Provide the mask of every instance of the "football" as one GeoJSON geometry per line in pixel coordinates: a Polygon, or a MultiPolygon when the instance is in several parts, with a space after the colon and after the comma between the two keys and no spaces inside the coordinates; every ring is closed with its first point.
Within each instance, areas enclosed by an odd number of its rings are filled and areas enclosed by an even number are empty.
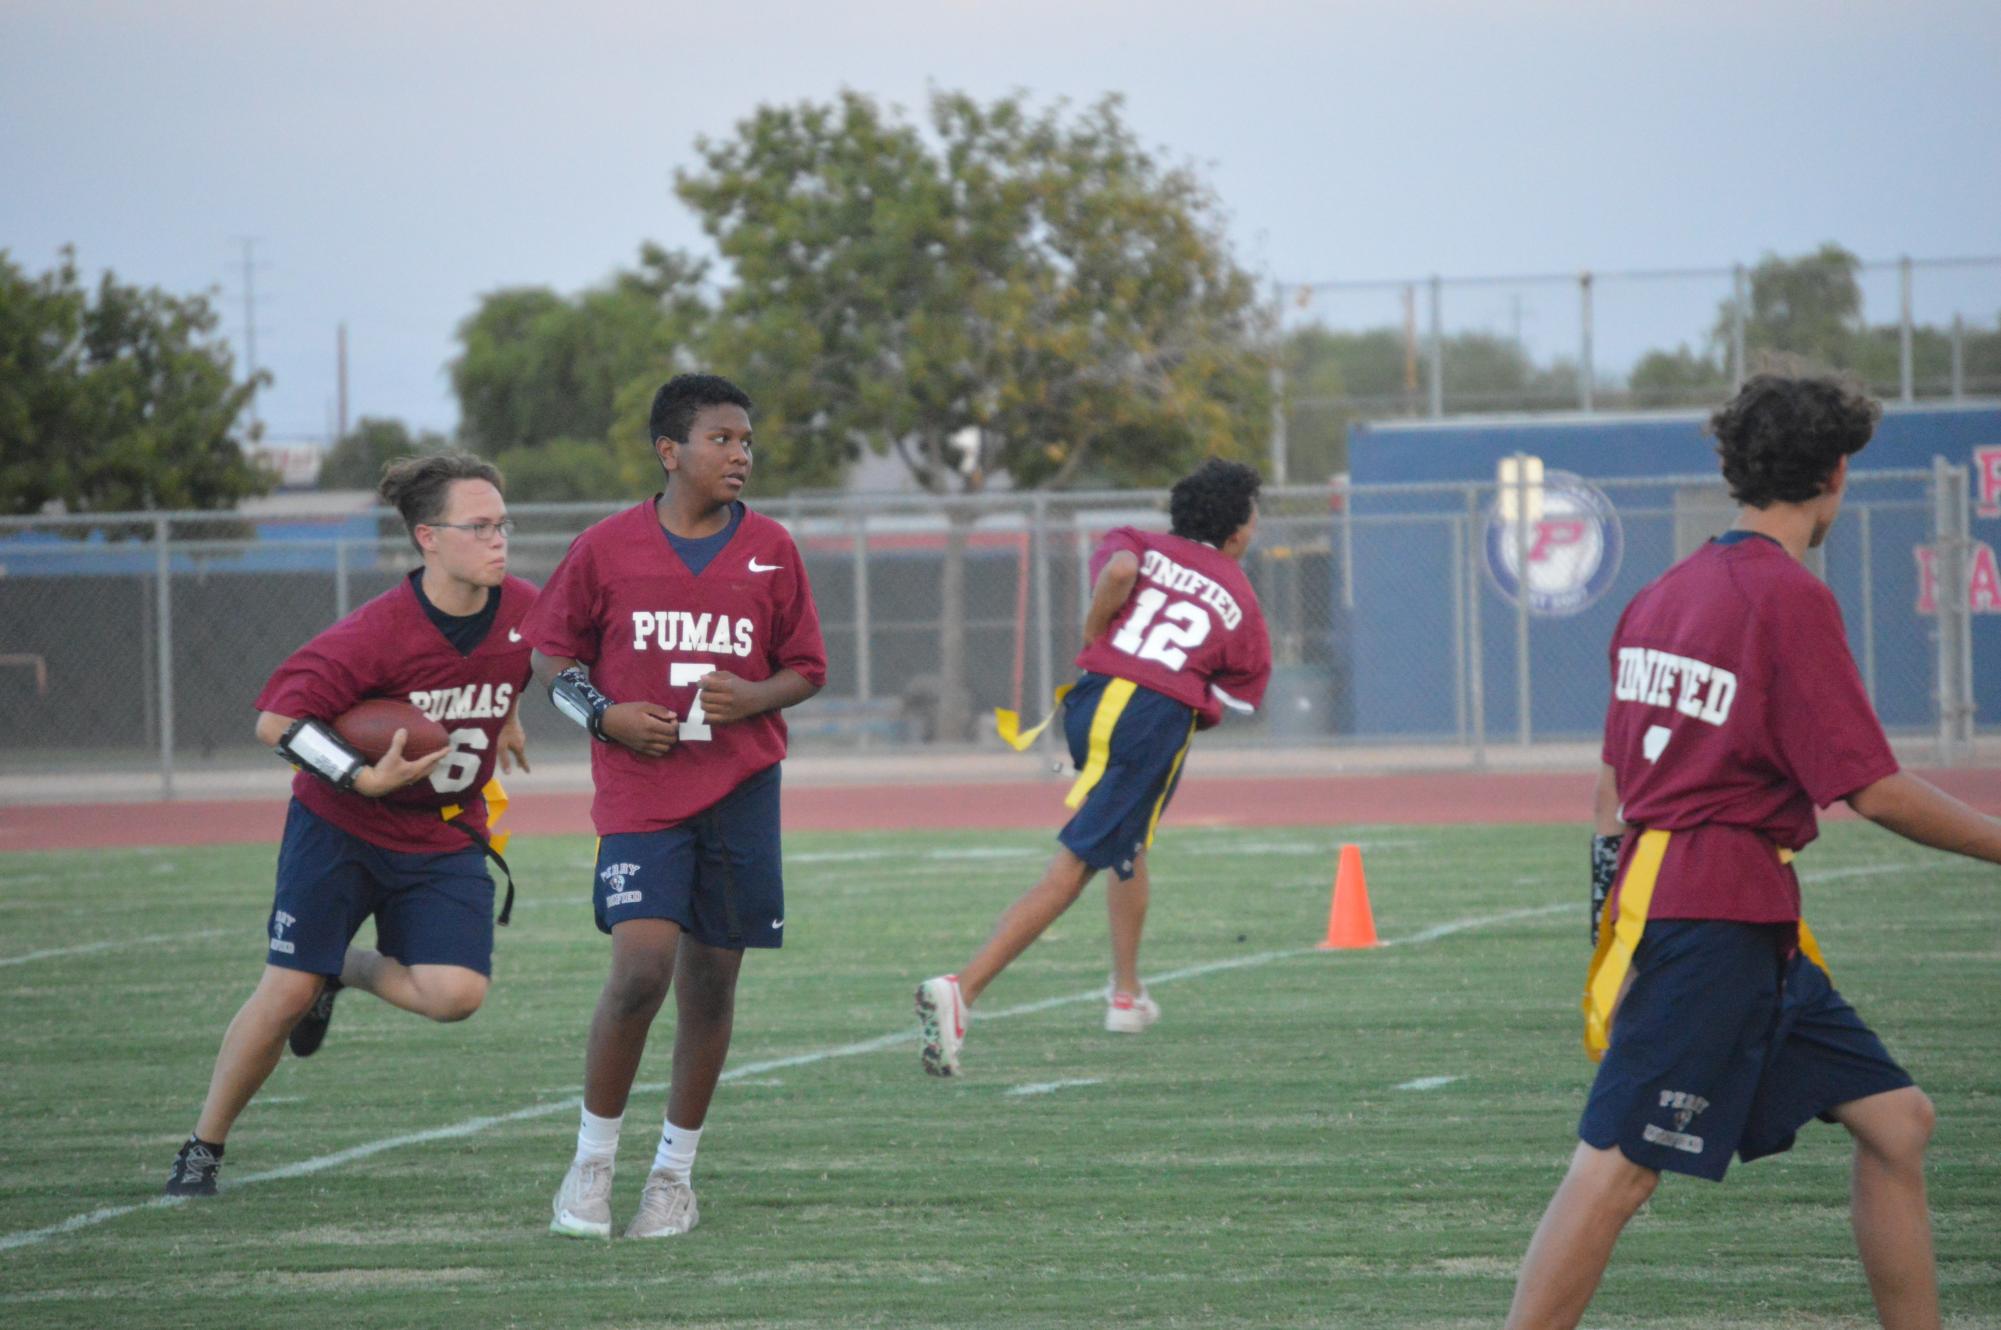
{"type": "Polygon", "coordinates": [[[391,698],[375,698],[362,701],[335,721],[335,731],[373,764],[388,751],[398,728],[408,730],[403,754],[406,759],[417,759],[448,746],[450,739],[445,729],[409,703],[391,698]]]}

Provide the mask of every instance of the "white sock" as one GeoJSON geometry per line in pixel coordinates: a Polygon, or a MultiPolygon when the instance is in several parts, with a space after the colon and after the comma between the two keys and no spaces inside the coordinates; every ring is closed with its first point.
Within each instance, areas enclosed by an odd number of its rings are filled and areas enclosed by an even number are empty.
{"type": "Polygon", "coordinates": [[[653,1165],[654,1171],[665,1169],[685,1181],[690,1178],[702,1132],[701,1128],[681,1128],[668,1121],[663,1123],[663,1128],[653,1165]]]}
{"type": "Polygon", "coordinates": [[[587,1108],[582,1110],[582,1114],[577,1146],[577,1159],[592,1158],[608,1160],[615,1158],[623,1116],[603,1117],[592,1114],[587,1108]]]}

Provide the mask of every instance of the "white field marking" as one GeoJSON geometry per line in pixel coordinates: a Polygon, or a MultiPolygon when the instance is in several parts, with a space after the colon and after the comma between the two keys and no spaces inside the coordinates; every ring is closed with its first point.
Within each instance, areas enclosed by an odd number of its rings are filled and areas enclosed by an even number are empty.
{"type": "Polygon", "coordinates": [[[1391,1088],[1401,1091],[1405,1090],[1418,1091],[1436,1089],[1464,1078],[1459,1076],[1434,1075],[1416,1078],[1397,1085],[1391,1088]]]}
{"type": "Polygon", "coordinates": [[[1234,843],[1225,841],[1175,845],[1176,855],[1209,856],[1235,855],[1263,856],[1338,855],[1342,843],[1354,843],[1365,853],[1427,848],[1430,843],[1417,840],[1373,840],[1365,839],[1352,842],[1318,842],[1247,841],[1234,843]]]}
{"type": "MultiPolygon", "coordinates": [[[[1146,978],[1149,986],[1304,956],[1337,956],[1357,954],[1353,951],[1323,952],[1315,946],[1261,952],[1197,964],[1146,978]]],[[[1491,915],[1468,918],[1434,926],[1404,938],[1383,940],[1384,947],[1427,942],[1479,927],[1553,914],[1574,908],[1568,903],[1520,909],[1491,915]]],[[[1100,988],[1017,1005],[986,1013],[975,1009],[968,1011],[969,1018],[987,1020],[1005,1019],[1088,1001],[1104,1001],[1104,989],[1100,988]]]]}
{"type": "Polygon", "coordinates": [[[1893,863],[1841,868],[1799,874],[1803,885],[1811,886],[1824,882],[1851,878],[1879,876],[1895,873],[1917,871],[1917,864],[1910,862],[1893,863]]]}
{"type": "Polygon", "coordinates": [[[1032,858],[1044,857],[1049,851],[1044,847],[989,847],[938,849],[915,853],[890,847],[836,851],[812,851],[784,855],[785,863],[816,864],[875,862],[887,860],[905,860],[915,862],[951,862],[1032,858]]]}
{"type": "Polygon", "coordinates": [[[1004,1092],[1007,1097],[1022,1097],[1044,1095],[1060,1089],[1097,1085],[1102,1083],[1102,1078],[1074,1078],[1016,1086],[1004,1092]]]}
{"type": "MultiPolygon", "coordinates": [[[[432,1129],[393,1136],[279,1167],[230,1179],[225,1190],[316,1174],[378,1154],[404,1147],[473,1136],[497,1126],[580,1110],[581,1094],[561,1099],[541,1102],[503,1114],[476,1117],[432,1129]]],[[[918,1031],[907,1028],[865,1040],[743,1064],[725,1071],[719,1079],[726,1083],[765,1076],[771,1072],[872,1053],[918,1041],[918,1031]]],[[[142,1202],[99,1209],[40,1228],[0,1234],[0,1251],[17,1249],[143,1210],[172,1207],[190,1198],[161,1195],[142,1202]]],[[[1422,943],[1482,927],[1572,910],[1570,902],[1463,919],[1434,926],[1404,938],[1386,940],[1384,946],[1422,943]]],[[[1149,977],[1150,986],[1297,957],[1326,954],[1311,947],[1261,953],[1190,966],[1149,977]]],[[[1102,987],[977,1015],[989,1021],[1103,999],[1102,987]]],[[[668,1089],[665,1082],[634,1085],[633,1093],[654,1094],[668,1089]]]]}
{"type": "Polygon", "coordinates": [[[45,949],[10,957],[0,958],[0,967],[22,964],[38,960],[95,953],[110,950],[136,946],[180,942],[227,935],[241,930],[216,928],[177,934],[151,935],[129,939],[109,940],[67,947],[45,949]]]}

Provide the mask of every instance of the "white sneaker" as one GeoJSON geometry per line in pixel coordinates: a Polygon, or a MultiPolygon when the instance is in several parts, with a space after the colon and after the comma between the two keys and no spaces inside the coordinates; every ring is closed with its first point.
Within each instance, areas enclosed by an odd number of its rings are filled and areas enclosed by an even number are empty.
{"type": "Polygon", "coordinates": [[[643,1191],[639,1208],[624,1234],[625,1238],[656,1238],[678,1236],[691,1230],[698,1223],[698,1211],[695,1194],[688,1182],[665,1169],[655,1169],[649,1175],[643,1191]]]}
{"type": "Polygon", "coordinates": [[[1117,991],[1108,984],[1105,1029],[1110,1032],[1132,1034],[1143,1032],[1158,1020],[1161,1013],[1158,1005],[1143,989],[1137,996],[1117,991]]]}
{"type": "Polygon", "coordinates": [[[551,1232],[562,1236],[610,1238],[610,1198],[613,1175],[613,1160],[586,1157],[577,1159],[572,1163],[554,1200],[551,1232]]]}
{"type": "Polygon", "coordinates": [[[956,975],[945,975],[924,981],[917,988],[915,998],[922,1039],[922,1060],[925,1071],[931,1075],[945,1077],[957,1075],[960,1069],[959,1053],[965,1036],[966,1005],[962,997],[956,975]]]}

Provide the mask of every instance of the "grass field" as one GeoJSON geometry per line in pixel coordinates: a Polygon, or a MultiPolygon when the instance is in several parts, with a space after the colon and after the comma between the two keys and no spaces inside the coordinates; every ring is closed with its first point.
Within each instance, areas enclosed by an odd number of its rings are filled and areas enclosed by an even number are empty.
{"type": "MultiPolygon", "coordinates": [[[[1095,891],[991,990],[968,1040],[964,1080],[934,1083],[920,1073],[908,1000],[916,979],[958,963],[1044,861],[1046,834],[791,836],[787,948],[747,962],[733,1059],[697,1167],[703,1224],[687,1238],[646,1244],[565,1242],[545,1235],[549,1199],[573,1147],[584,1032],[608,957],[586,905],[587,839],[518,842],[511,857],[525,891],[486,1008],[467,1025],[435,1026],[350,994],[319,1057],[285,1061],[232,1134],[225,1195],[206,1203],[154,1205],[172,1151],[193,1122],[222,1027],[256,978],[272,847],[0,856],[0,1326],[870,1325],[1498,1325],[1523,1247],[1568,1155],[1590,1065],[1579,1052],[1576,1001],[1585,957],[1581,834],[1560,828],[1388,827],[1239,832],[1168,828],[1157,850],[1146,962],[1166,1017],[1142,1038],[1105,1035],[1095,994],[1106,972],[1102,895],[1095,891]],[[1336,844],[1363,843],[1383,950],[1317,954],[1336,844]]],[[[1940,1105],[1930,1181],[1949,1324],[2001,1324],[2001,879],[1853,824],[1835,826],[1802,862],[1813,919],[1841,986],[1940,1105]]],[[[1874,1323],[1846,1224],[1846,1135],[1817,1125],[1791,1154],[1735,1171],[1722,1187],[1671,1178],[1629,1230],[1587,1325],[1856,1327],[1874,1323]]],[[[663,1018],[628,1117],[614,1217],[630,1214],[664,1102],[669,1025],[663,1018]]]]}

